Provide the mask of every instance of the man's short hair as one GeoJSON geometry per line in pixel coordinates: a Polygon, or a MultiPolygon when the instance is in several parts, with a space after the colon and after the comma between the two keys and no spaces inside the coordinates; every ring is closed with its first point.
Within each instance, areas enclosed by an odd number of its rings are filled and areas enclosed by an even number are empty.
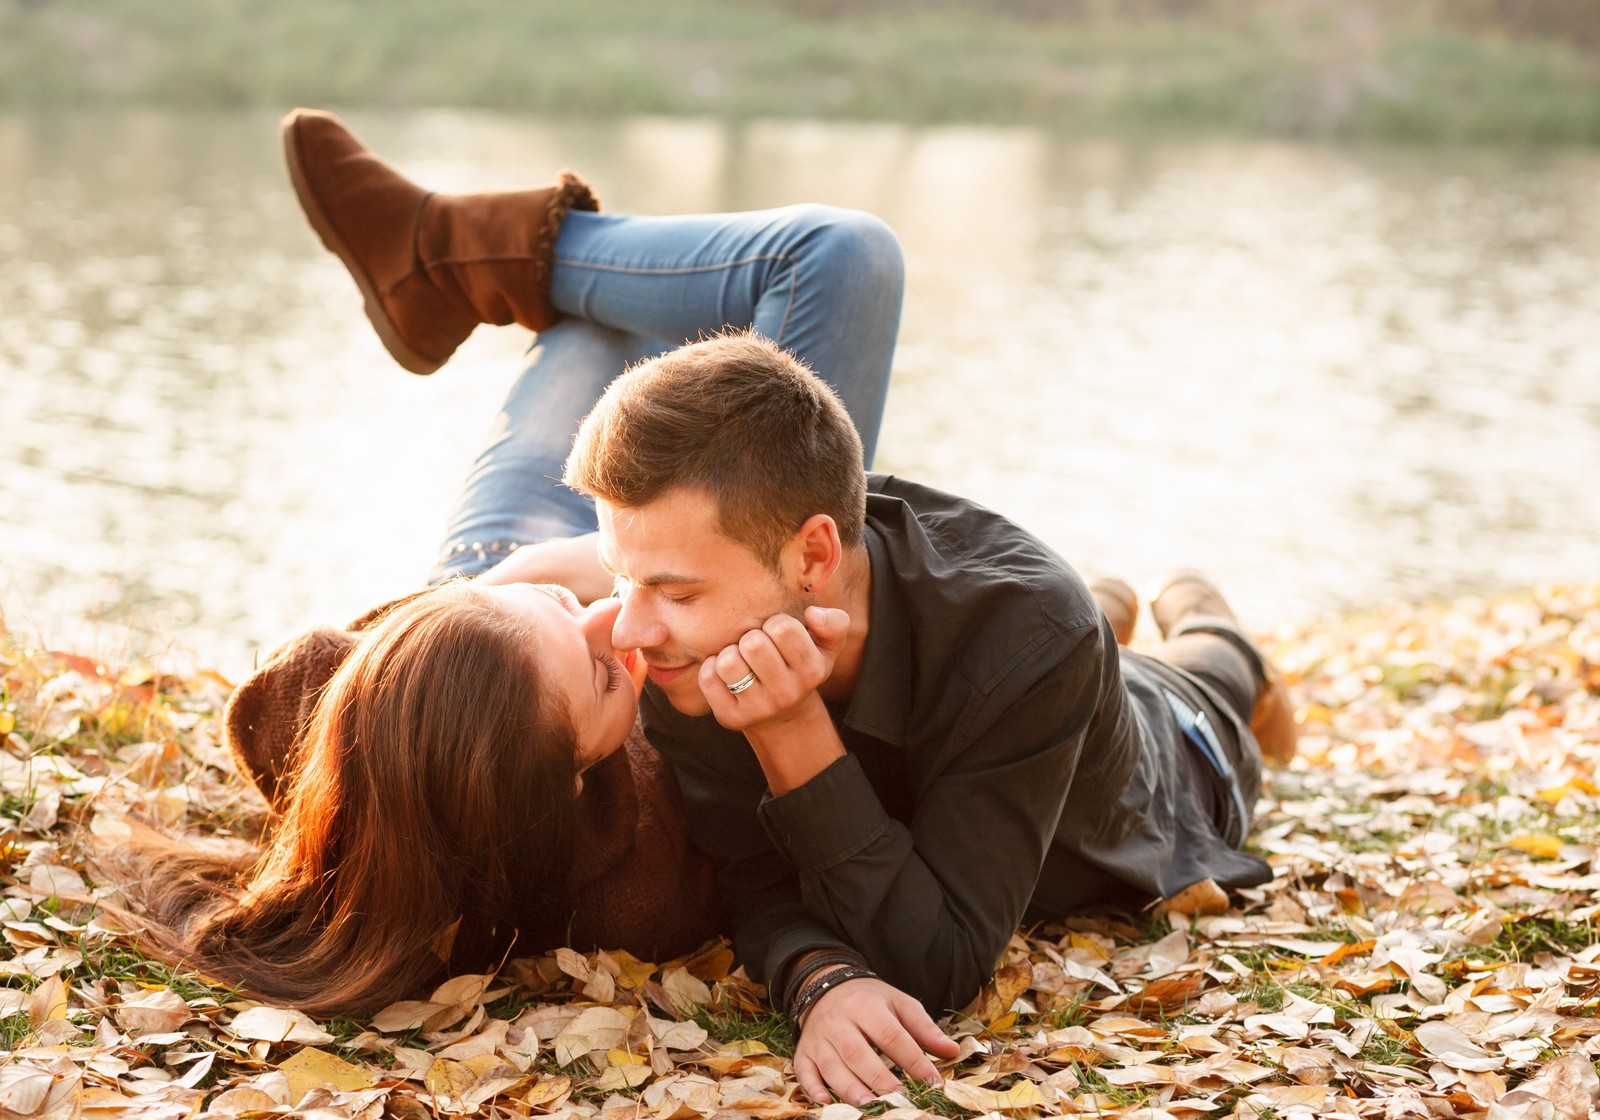
{"type": "Polygon", "coordinates": [[[640,508],[678,487],[703,490],[717,500],[720,530],[775,568],[784,543],[815,513],[831,515],[846,548],[860,542],[865,514],[865,479],[862,444],[850,416],[832,389],[794,357],[751,331],[692,343],[636,366],[616,379],[581,425],[565,467],[566,485],[621,507],[640,508]]]}

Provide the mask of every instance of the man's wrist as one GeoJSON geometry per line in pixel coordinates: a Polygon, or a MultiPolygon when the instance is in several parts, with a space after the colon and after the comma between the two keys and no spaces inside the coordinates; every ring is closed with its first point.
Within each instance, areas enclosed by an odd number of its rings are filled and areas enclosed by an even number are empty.
{"type": "Polygon", "coordinates": [[[745,734],[762,767],[772,795],[779,796],[801,786],[846,754],[845,748],[820,696],[812,692],[792,714],[745,728],[745,734]]]}
{"type": "Polygon", "coordinates": [[[783,970],[783,982],[771,993],[778,998],[777,1006],[779,1010],[787,1011],[796,1001],[802,989],[811,978],[827,969],[842,965],[866,965],[866,959],[855,950],[841,947],[809,950],[796,955],[783,970]]]}
{"type": "Polygon", "coordinates": [[[803,1031],[804,1022],[811,1009],[830,991],[852,980],[861,979],[879,979],[878,975],[863,962],[859,964],[830,965],[816,970],[802,986],[788,1014],[790,1025],[797,1035],[803,1031]]]}

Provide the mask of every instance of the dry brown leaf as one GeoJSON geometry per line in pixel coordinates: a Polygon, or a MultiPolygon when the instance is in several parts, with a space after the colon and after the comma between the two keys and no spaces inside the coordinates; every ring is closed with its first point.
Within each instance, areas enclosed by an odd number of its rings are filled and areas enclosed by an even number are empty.
{"type": "Polygon", "coordinates": [[[1032,983],[1033,971],[1031,963],[1022,959],[999,968],[963,1013],[983,1023],[991,1025],[991,1029],[998,1029],[993,1024],[1010,1010],[1012,1006],[1028,989],[1032,983]]]}
{"type": "Polygon", "coordinates": [[[1178,1011],[1198,995],[1206,980],[1204,972],[1196,971],[1153,980],[1138,992],[1131,994],[1107,1010],[1123,1010],[1139,1016],[1162,1016],[1178,1011]]]}
{"type": "Polygon", "coordinates": [[[1531,1078],[1518,1087],[1520,1091],[1536,1094],[1551,1103],[1559,1120],[1587,1120],[1600,1103],[1600,1078],[1596,1074],[1593,1060],[1584,1054],[1568,1053],[1548,1063],[1531,1078]]]}
{"type": "Polygon", "coordinates": [[[1420,1024],[1415,1031],[1416,1041],[1425,1052],[1453,1069],[1480,1072],[1490,1072],[1505,1068],[1505,1057],[1492,1054],[1479,1046],[1460,1030],[1446,1023],[1434,1021],[1420,1024]]]}
{"type": "Polygon", "coordinates": [[[712,995],[707,985],[684,968],[680,967],[667,971],[662,977],[661,986],[670,999],[672,1007],[678,1010],[680,1014],[687,1014],[712,1002],[712,995]]]}
{"type": "Polygon", "coordinates": [[[257,1006],[241,1012],[226,1028],[238,1038],[276,1043],[302,1043],[312,1045],[322,1045],[334,1041],[333,1036],[318,1026],[310,1017],[299,1011],[266,1006],[257,1006]]]}
{"type": "Polygon", "coordinates": [[[970,1112],[983,1113],[998,1111],[1024,1111],[1045,1106],[1046,1102],[1036,1086],[1030,1081],[1020,1080],[1005,1090],[991,1089],[965,1079],[949,1079],[940,1084],[941,1091],[956,1105],[970,1112]]]}
{"type": "Polygon", "coordinates": [[[1185,916],[1226,913],[1229,908],[1229,901],[1226,893],[1211,879],[1207,878],[1191,884],[1164,901],[1167,912],[1185,916]]]}
{"type": "Polygon", "coordinates": [[[181,996],[167,988],[158,988],[133,997],[123,999],[113,1012],[114,1019],[123,1029],[138,1034],[157,1034],[175,1031],[195,1015],[188,1004],[181,996]]]}
{"type": "Polygon", "coordinates": [[[387,1033],[393,1033],[414,1030],[422,1026],[430,1017],[447,1008],[443,1005],[429,1001],[406,1000],[391,1004],[372,1017],[371,1024],[375,1030],[387,1033]]]}

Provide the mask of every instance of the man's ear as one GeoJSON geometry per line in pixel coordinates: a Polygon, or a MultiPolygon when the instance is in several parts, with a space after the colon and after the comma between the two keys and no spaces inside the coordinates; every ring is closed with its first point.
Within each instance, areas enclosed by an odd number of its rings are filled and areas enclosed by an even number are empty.
{"type": "Polygon", "coordinates": [[[830,515],[818,513],[808,518],[792,537],[785,549],[785,569],[790,572],[796,590],[802,593],[820,592],[838,568],[843,558],[843,547],[835,521],[830,515]]]}

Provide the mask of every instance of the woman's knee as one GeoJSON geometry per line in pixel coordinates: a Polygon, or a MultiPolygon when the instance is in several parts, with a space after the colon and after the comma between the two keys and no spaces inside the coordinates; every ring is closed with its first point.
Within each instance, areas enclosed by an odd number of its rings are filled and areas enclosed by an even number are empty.
{"type": "Polygon", "coordinates": [[[791,207],[791,219],[802,231],[800,241],[806,254],[821,267],[854,283],[868,284],[877,289],[891,289],[898,294],[904,283],[903,253],[898,238],[889,225],[880,218],[868,212],[811,202],[791,207]]]}

